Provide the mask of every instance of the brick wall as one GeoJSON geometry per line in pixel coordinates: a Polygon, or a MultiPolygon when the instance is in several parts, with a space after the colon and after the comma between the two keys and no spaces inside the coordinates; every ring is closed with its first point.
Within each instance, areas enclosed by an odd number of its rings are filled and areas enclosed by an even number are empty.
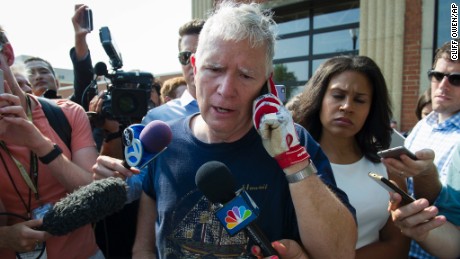
{"type": "Polygon", "coordinates": [[[401,112],[400,131],[406,131],[413,127],[416,124],[417,120],[415,113],[416,104],[419,93],[419,88],[420,82],[419,82],[421,54],[421,44],[422,0],[406,0],[405,19],[404,57],[403,72],[403,82],[401,112]]]}

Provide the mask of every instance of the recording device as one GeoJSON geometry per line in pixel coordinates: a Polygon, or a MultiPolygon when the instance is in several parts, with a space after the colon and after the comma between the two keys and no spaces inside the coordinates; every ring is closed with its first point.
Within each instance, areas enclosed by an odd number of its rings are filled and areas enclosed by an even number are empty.
{"type": "Polygon", "coordinates": [[[0,69],[0,94],[3,94],[5,92],[4,89],[4,79],[3,70],[0,69]]]}
{"type": "MultiPolygon", "coordinates": [[[[90,33],[93,29],[93,19],[92,10],[88,8],[84,8],[86,9],[84,10],[81,19],[79,19],[79,23],[80,27],[87,29],[90,33]]],[[[75,10],[79,9],[83,4],[76,4],[75,6],[75,10]]]]}
{"type": "Polygon", "coordinates": [[[122,209],[127,199],[127,187],[124,181],[119,178],[110,177],[101,180],[97,180],[85,186],[81,187],[68,195],[55,204],[43,217],[43,224],[39,229],[56,236],[60,236],[65,235],[87,224],[96,222],[122,209]]]}
{"type": "Polygon", "coordinates": [[[395,192],[401,195],[402,199],[401,203],[404,205],[408,204],[416,200],[386,178],[376,173],[370,172],[367,174],[380,185],[388,191],[393,193],[395,192]]]}
{"type": "Polygon", "coordinates": [[[90,9],[85,9],[83,13],[83,18],[81,21],[80,25],[81,27],[86,29],[91,32],[93,29],[93,21],[92,10],[90,9]]]}
{"type": "Polygon", "coordinates": [[[286,101],[286,89],[285,85],[275,85],[279,100],[280,99],[284,104],[286,101]]]}
{"type": "Polygon", "coordinates": [[[95,67],[95,71],[98,76],[105,76],[111,80],[111,84],[109,84],[102,106],[102,117],[116,120],[125,125],[132,124],[132,121],[140,121],[146,113],[148,109],[148,104],[153,83],[154,77],[151,73],[138,71],[126,72],[119,70],[123,65],[122,57],[116,45],[113,41],[108,27],[102,27],[99,34],[101,43],[106,53],[110,59],[113,71],[109,73],[106,65],[102,62],[97,63],[95,67]]]}
{"type": "Polygon", "coordinates": [[[124,153],[125,159],[122,164],[127,168],[134,167],[144,168],[148,164],[166,149],[167,145],[171,142],[172,137],[172,133],[169,125],[162,121],[156,120],[150,122],[145,126],[141,124],[137,124],[131,125],[124,130],[122,136],[122,140],[124,147],[124,153]]]}
{"type": "Polygon", "coordinates": [[[230,171],[226,165],[217,161],[211,161],[204,164],[199,168],[195,177],[195,182],[199,190],[204,194],[207,199],[213,203],[217,203],[221,206],[215,213],[215,215],[229,235],[233,236],[242,230],[245,230],[247,234],[255,244],[259,246],[264,256],[275,255],[279,255],[272,246],[270,242],[255,222],[259,214],[259,210],[257,206],[244,189],[242,188],[235,192],[236,187],[236,183],[230,171]]]}
{"type": "Polygon", "coordinates": [[[403,146],[400,146],[392,148],[385,150],[384,150],[377,152],[378,155],[383,158],[394,158],[400,160],[400,155],[404,154],[411,158],[413,160],[417,160],[417,157],[409,150],[405,147],[403,146]]]}

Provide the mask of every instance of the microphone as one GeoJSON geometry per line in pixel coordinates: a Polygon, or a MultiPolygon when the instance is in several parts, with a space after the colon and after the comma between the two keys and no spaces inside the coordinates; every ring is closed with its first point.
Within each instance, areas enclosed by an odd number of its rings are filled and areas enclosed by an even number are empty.
{"type": "Polygon", "coordinates": [[[138,167],[141,169],[147,165],[160,154],[165,150],[167,145],[172,141],[172,133],[169,125],[162,121],[155,120],[150,122],[145,126],[141,124],[132,124],[123,131],[122,140],[123,144],[125,147],[124,153],[125,157],[123,164],[126,168],[134,167],[138,167]]]}
{"type": "Polygon", "coordinates": [[[83,186],[68,195],[55,204],[43,217],[43,224],[39,229],[56,236],[60,236],[65,235],[81,227],[90,223],[96,222],[122,209],[127,199],[127,187],[124,181],[119,178],[112,177],[98,180],[97,180],[85,186],[83,186]]]}
{"type": "Polygon", "coordinates": [[[94,71],[97,76],[106,76],[108,75],[108,71],[107,66],[104,62],[97,62],[94,67],[94,71]]]}
{"type": "Polygon", "coordinates": [[[195,182],[198,188],[205,196],[208,200],[214,203],[219,203],[222,207],[215,212],[215,215],[229,235],[233,236],[244,229],[249,237],[260,247],[264,256],[275,255],[279,255],[276,250],[272,247],[270,242],[255,222],[259,214],[259,210],[257,206],[247,193],[243,188],[239,190],[235,193],[236,185],[235,181],[228,167],[223,163],[216,161],[211,161],[204,164],[199,168],[195,177],[195,182]]]}

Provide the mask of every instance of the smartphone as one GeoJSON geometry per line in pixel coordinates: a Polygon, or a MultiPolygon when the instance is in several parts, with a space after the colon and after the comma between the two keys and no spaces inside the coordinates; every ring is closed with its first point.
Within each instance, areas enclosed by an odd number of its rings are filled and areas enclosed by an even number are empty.
{"type": "Polygon", "coordinates": [[[395,192],[401,195],[402,199],[401,204],[406,205],[416,200],[411,196],[405,192],[386,178],[378,174],[373,172],[369,172],[368,175],[374,180],[382,187],[388,191],[393,193],[395,192]]]}
{"type": "Polygon", "coordinates": [[[400,146],[392,148],[385,150],[384,150],[377,152],[378,155],[383,158],[394,158],[400,160],[400,155],[404,154],[410,157],[411,159],[416,160],[417,160],[417,158],[414,153],[413,153],[409,150],[403,146],[400,146]]]}
{"type": "MultiPolygon", "coordinates": [[[[81,27],[86,29],[91,32],[93,29],[93,19],[92,10],[88,8],[83,11],[83,15],[82,19],[80,19],[79,23],[81,27]]],[[[76,10],[82,6],[82,4],[79,4],[75,5],[75,10],[76,10]]]]}
{"type": "Polygon", "coordinates": [[[3,94],[5,92],[4,89],[4,81],[3,70],[0,69],[0,94],[3,94]]]}
{"type": "Polygon", "coordinates": [[[275,85],[277,91],[278,97],[284,104],[286,101],[286,87],[283,85],[275,85]]]}

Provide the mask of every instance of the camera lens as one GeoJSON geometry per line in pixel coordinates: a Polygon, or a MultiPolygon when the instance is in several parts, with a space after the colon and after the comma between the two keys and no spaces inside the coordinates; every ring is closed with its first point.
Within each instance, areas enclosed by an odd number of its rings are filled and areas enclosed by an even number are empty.
{"type": "Polygon", "coordinates": [[[118,104],[120,111],[124,114],[129,114],[135,112],[137,107],[137,103],[136,99],[132,96],[131,95],[127,95],[125,96],[120,96],[119,102],[118,104]]]}

